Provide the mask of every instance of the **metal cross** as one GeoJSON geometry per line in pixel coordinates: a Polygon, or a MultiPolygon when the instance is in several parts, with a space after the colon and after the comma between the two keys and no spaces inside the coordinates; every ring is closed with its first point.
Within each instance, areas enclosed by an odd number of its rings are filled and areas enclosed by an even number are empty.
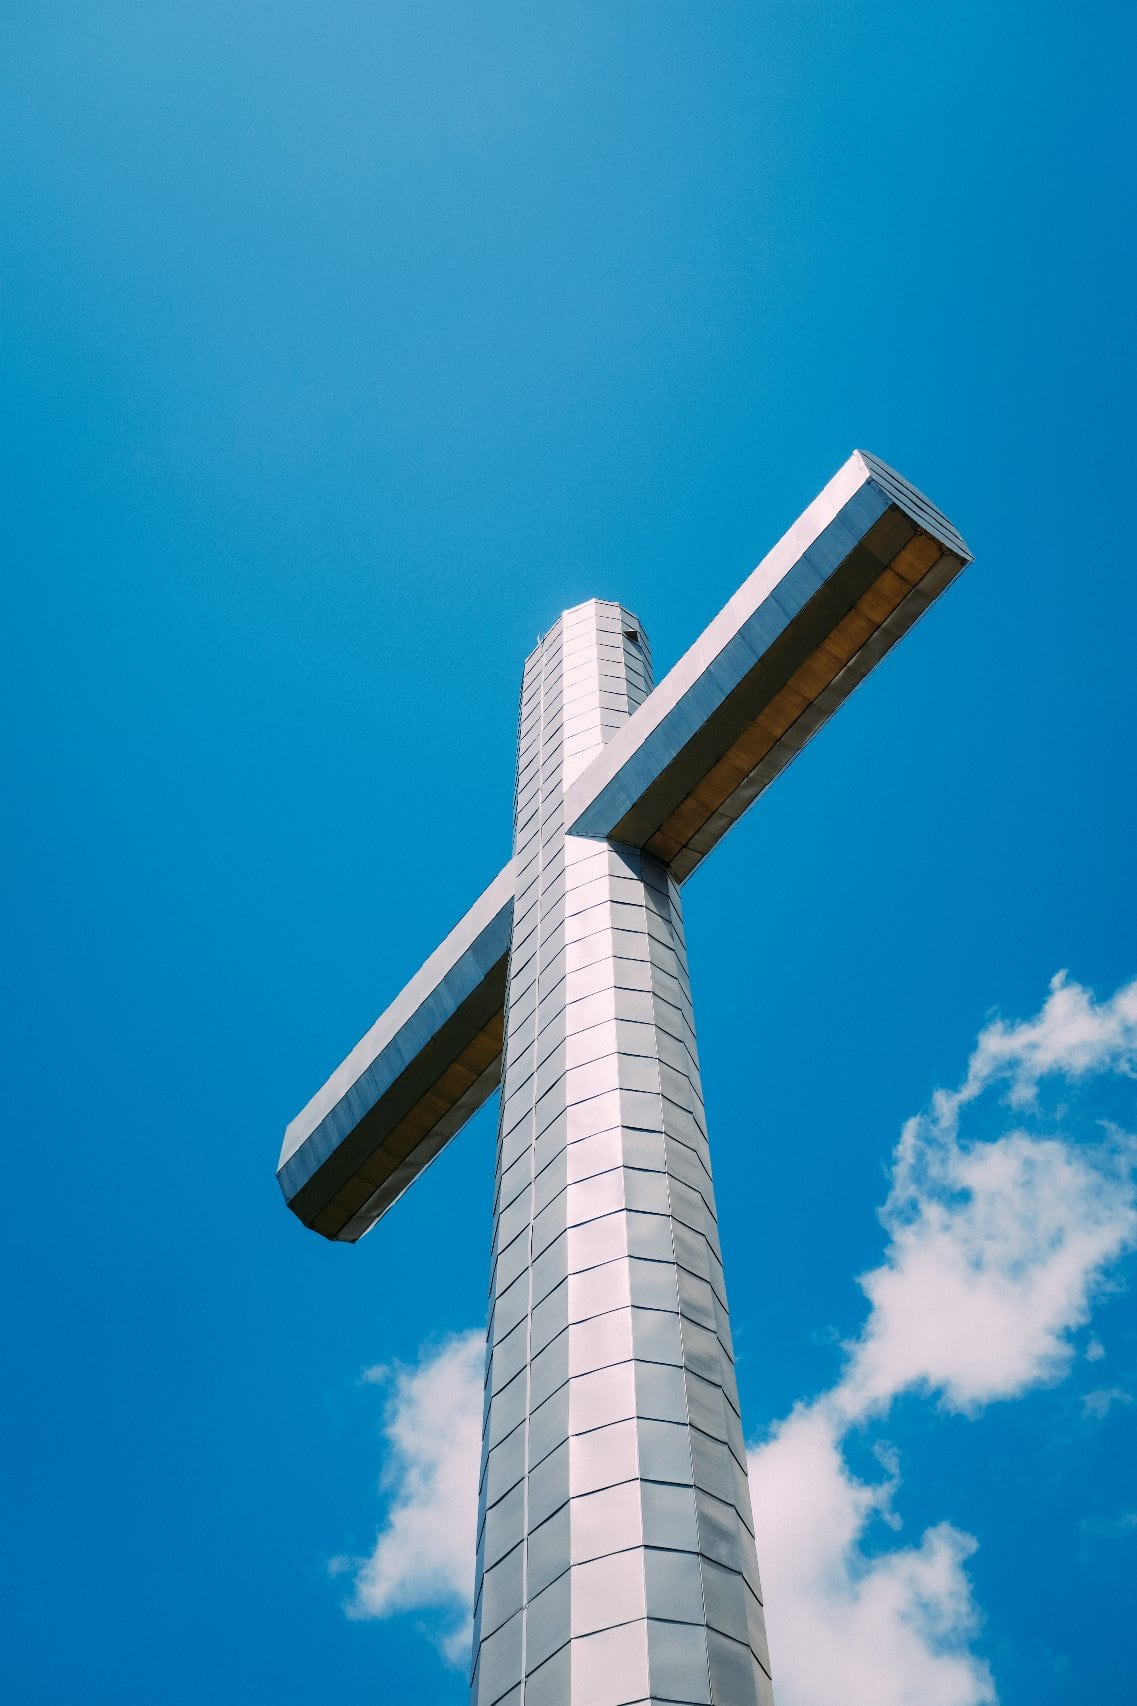
{"type": "Polygon", "coordinates": [[[564,613],[526,661],[521,698],[512,859],[286,1132],[278,1176],[289,1208],[326,1238],[355,1241],[377,1221],[500,1084],[476,1568],[472,1706],[619,1706],[657,1701],[742,1706],[773,1700],[688,976],[679,885],[891,646],[972,558],[958,532],[917,490],[872,456],[855,452],[661,683],[653,688],[649,646],[639,620],[620,605],[594,600],[564,613]]]}

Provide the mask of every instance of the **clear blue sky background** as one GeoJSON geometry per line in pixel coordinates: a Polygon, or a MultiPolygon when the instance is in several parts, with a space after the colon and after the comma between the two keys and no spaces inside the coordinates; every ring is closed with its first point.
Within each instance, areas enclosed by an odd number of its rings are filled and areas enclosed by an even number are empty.
{"type": "MultiPolygon", "coordinates": [[[[749,1431],[834,1379],[837,1344],[864,1316],[853,1278],[880,1257],[876,1209],[900,1122],[960,1071],[987,1011],[1031,1014],[1059,966],[1106,994],[1133,972],[1134,447],[1132,21],[1129,7],[963,0],[529,5],[11,0],[5,12],[4,186],[8,524],[4,636],[6,1006],[4,1695],[19,1703],[298,1704],[341,1697],[461,1703],[466,1690],[411,1625],[347,1622],[326,1559],[373,1543],[380,1398],[358,1373],[483,1316],[494,1122],[487,1109],[374,1236],[355,1249],[326,1246],[285,1214],[272,1179],[282,1127],[508,855],[517,690],[524,655],[561,609],[596,593],[637,609],[665,669],[856,444],[898,465],[959,523],[979,561],[690,884],[686,917],[749,1431]]],[[[905,1521],[951,1519],[983,1540],[971,1569],[1005,1706],[1129,1698],[1133,1542],[1080,1543],[1078,1523],[1133,1471],[1133,1407],[1058,1448],[1076,1398],[1064,1387],[971,1423],[924,1408],[892,1431],[908,1455],[905,1521]]],[[[1099,1311],[1120,1378],[1137,1360],[1131,1296],[1099,1311]]]]}

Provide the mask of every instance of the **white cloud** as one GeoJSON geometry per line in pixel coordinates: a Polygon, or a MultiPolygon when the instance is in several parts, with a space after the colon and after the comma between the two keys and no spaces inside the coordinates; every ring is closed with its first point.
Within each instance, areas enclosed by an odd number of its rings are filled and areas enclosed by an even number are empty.
{"type": "MultiPolygon", "coordinates": [[[[1059,974],[1036,1018],[1013,1025],[996,1019],[981,1032],[961,1087],[934,1095],[929,1111],[907,1122],[894,1156],[891,1189],[881,1217],[888,1239],[882,1264],[860,1280],[870,1309],[834,1390],[794,1410],[750,1458],[779,1706],[827,1706],[845,1696],[881,1706],[985,1706],[996,1698],[989,1669],[972,1651],[980,1620],[964,1565],[978,1543],[946,1522],[929,1527],[915,1545],[879,1548],[876,1524],[894,1526],[899,1467],[881,1452],[886,1478],[873,1484],[852,1474],[842,1448],[852,1430],[882,1416],[900,1392],[922,1390],[950,1409],[969,1413],[1063,1376],[1073,1355],[1073,1341],[1121,1254],[1137,1242],[1134,1143],[1103,1123],[1069,1131],[990,1130],[1000,1089],[1021,1119],[1036,1105],[1043,1080],[1057,1077],[1063,1090],[1105,1073],[1137,1077],[1137,981],[1101,1003],[1059,974]]],[[[481,1337],[468,1333],[396,1376],[387,1420],[389,1512],[374,1551],[356,1570],[352,1613],[363,1616],[442,1606],[451,1618],[441,1644],[457,1662],[468,1639],[481,1400],[481,1337]]],[[[1126,1396],[1105,1386],[1084,1401],[1091,1418],[1126,1396]]],[[[1084,1355],[1100,1361],[1101,1346],[1091,1339],[1084,1355]]]]}
{"type": "Polygon", "coordinates": [[[444,1615],[434,1634],[445,1656],[454,1664],[465,1664],[469,1651],[483,1376],[484,1342],[481,1333],[467,1332],[426,1353],[418,1365],[388,1375],[392,1388],[383,1428],[387,1449],[382,1481],[390,1496],[386,1520],[370,1556],[355,1565],[353,1597],[346,1608],[353,1617],[382,1617],[410,1609],[436,1608],[444,1615]]]}
{"type": "Polygon", "coordinates": [[[1119,1255],[1137,1241],[1133,1142],[1105,1127],[1096,1142],[1078,1141],[1013,1131],[992,1140],[965,1142],[960,1135],[961,1117],[987,1090],[1006,1084],[1011,1102],[1020,1107],[1036,1097],[1041,1077],[1059,1072],[1067,1081],[1105,1073],[1132,1074],[1137,1063],[1137,981],[1102,1003],[1060,973],[1037,1017],[1013,1026],[996,1020],[981,1033],[961,1089],[934,1095],[930,1111],[907,1122],[894,1157],[891,1190],[881,1218],[890,1238],[883,1265],[860,1280],[872,1308],[838,1392],[850,1418],[884,1407],[903,1389],[920,1386],[940,1393],[947,1407],[965,1411],[1061,1376],[1074,1351],[1069,1335],[1089,1317],[1091,1299],[1119,1255]]]}
{"type": "Polygon", "coordinates": [[[996,1079],[1010,1079],[1010,1100],[1018,1106],[1034,1099],[1041,1078],[1058,1072],[1071,1080],[1108,1071],[1131,1077],[1137,1075],[1137,979],[1117,991],[1108,1001],[1099,1004],[1085,987],[1069,982],[1066,972],[1060,972],[1052,979],[1048,998],[1036,1018],[1008,1026],[999,1019],[985,1028],[970,1061],[967,1078],[955,1100],[971,1100],[996,1079]]]}
{"type": "Polygon", "coordinates": [[[917,1386],[939,1392],[948,1408],[965,1411],[1061,1376],[1073,1353],[1070,1333],[1088,1320],[1092,1297],[1118,1256],[1137,1239],[1131,1153],[1108,1143],[1087,1151],[1054,1137],[1034,1138],[1020,1132],[967,1146],[932,1122],[911,1122],[897,1154],[892,1192],[883,1217],[890,1239],[884,1263],[860,1280],[872,1308],[839,1390],[850,1419],[884,1407],[905,1388],[917,1386]]]}
{"type": "Polygon", "coordinates": [[[926,1530],[918,1546],[890,1549],[870,1559],[861,1548],[874,1518],[888,1519],[897,1476],[872,1486],[852,1476],[841,1453],[842,1416],[826,1400],[817,1405],[797,1408],[749,1458],[750,1474],[774,1647],[776,1695],[780,1706],[830,1706],[837,1698],[869,1702],[874,1706],[981,1706],[996,1699],[988,1667],[968,1650],[980,1622],[963,1565],[976,1541],[945,1523],[926,1530]]]}
{"type": "MultiPolygon", "coordinates": [[[[1104,1125],[1070,1138],[1017,1131],[978,1139],[960,1133],[965,1110],[975,1119],[984,1093],[1004,1085],[1015,1108],[1030,1106],[1047,1074],[1078,1081],[1105,1072],[1132,1075],[1137,1054],[1137,983],[1100,1005],[1083,989],[1058,977],[1038,1017],[1014,1026],[996,1020],[981,1033],[961,1089],[934,1095],[930,1111],[907,1122],[894,1157],[891,1187],[881,1218],[889,1238],[883,1263],[860,1280],[871,1309],[836,1387],[810,1406],[799,1406],[749,1459],[780,1706],[828,1706],[839,1690],[883,1706],[983,1706],[996,1698],[989,1669],[969,1650],[979,1622],[963,1565],[977,1543],[946,1523],[927,1530],[916,1548],[865,1551],[874,1517],[888,1517],[899,1474],[874,1486],[855,1479],[842,1456],[843,1437],[911,1388],[935,1394],[946,1407],[970,1413],[1063,1375],[1073,1355],[1072,1333],[1088,1319],[1092,1302],[1119,1256],[1137,1240],[1132,1144],[1104,1125]]],[[[1090,1415],[1121,1399],[1112,1388],[1085,1401],[1090,1415]]],[[[1092,1361],[1104,1354],[1095,1339],[1086,1350],[1092,1361]]]]}
{"type": "Polygon", "coordinates": [[[1133,1402],[1133,1395],[1122,1387],[1096,1389],[1085,1394],[1082,1399],[1082,1412],[1085,1417],[1100,1422],[1115,1406],[1125,1406],[1133,1402]]]}

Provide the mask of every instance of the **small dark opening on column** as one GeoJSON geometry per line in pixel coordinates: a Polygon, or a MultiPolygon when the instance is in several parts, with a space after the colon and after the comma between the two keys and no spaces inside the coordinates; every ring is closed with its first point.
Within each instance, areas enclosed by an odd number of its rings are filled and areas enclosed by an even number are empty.
{"type": "Polygon", "coordinates": [[[633,627],[624,628],[624,637],[630,642],[638,645],[640,640],[639,630],[633,627]]]}

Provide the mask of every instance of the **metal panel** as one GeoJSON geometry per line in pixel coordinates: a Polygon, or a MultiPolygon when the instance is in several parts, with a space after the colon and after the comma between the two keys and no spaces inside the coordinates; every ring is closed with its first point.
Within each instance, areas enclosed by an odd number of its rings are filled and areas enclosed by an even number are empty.
{"type": "Polygon", "coordinates": [[[649,850],[684,879],[882,656],[972,557],[952,524],[902,477],[869,454],[856,451],[673,669],[565,792],[565,825],[571,835],[609,838],[649,850]]]}
{"type": "Polygon", "coordinates": [[[288,1205],[306,1225],[332,1239],[351,1241],[358,1239],[392,1204],[499,1085],[506,977],[514,905],[515,865],[509,863],[286,1131],[277,1177],[288,1205]]]}
{"type": "Polygon", "coordinates": [[[522,721],[518,769],[527,798],[540,800],[534,821],[518,800],[517,828],[540,852],[518,881],[499,1135],[482,1486],[484,1517],[475,1635],[474,1706],[494,1706],[489,1689],[515,1687],[500,1637],[511,1615],[522,1618],[523,1699],[566,1706],[660,1699],[758,1706],[766,1674],[749,1648],[748,1595],[758,1579],[749,1509],[732,1452],[737,1400],[711,1186],[678,888],[656,857],[626,845],[606,847],[563,833],[562,778],[590,760],[619,722],[611,705],[632,716],[648,685],[640,624],[618,607],[592,603],[562,617],[526,668],[524,695],[541,713],[522,721]],[[522,1559],[521,1575],[496,1562],[510,1538],[522,1559]],[[732,1693],[711,1693],[715,1674],[728,1678],[732,1693]],[[573,693],[574,715],[562,720],[560,697],[573,693]],[[728,1647],[711,1657],[711,1629],[728,1647]]]}

